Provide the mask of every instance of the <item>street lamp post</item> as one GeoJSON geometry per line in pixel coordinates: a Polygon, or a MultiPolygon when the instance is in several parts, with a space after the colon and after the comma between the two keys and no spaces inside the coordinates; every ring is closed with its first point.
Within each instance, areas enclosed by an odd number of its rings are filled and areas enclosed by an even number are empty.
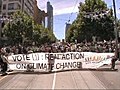
{"type": "Polygon", "coordinates": [[[116,9],[115,0],[113,0],[113,4],[114,14],[114,23],[115,27],[114,25],[115,38],[116,49],[115,50],[115,55],[118,55],[118,33],[117,26],[117,22],[116,9]]]}

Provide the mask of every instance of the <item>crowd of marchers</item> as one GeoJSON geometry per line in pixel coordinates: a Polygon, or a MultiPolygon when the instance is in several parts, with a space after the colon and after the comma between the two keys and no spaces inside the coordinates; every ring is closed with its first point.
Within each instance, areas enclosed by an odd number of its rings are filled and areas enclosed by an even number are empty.
{"type": "MultiPolygon", "coordinates": [[[[63,40],[61,43],[60,41],[55,43],[49,44],[45,43],[45,44],[40,46],[30,45],[32,46],[24,45],[19,45],[21,44],[12,46],[8,45],[10,46],[4,46],[0,48],[0,63],[1,71],[3,76],[7,74],[6,72],[8,68],[8,65],[6,61],[7,61],[6,58],[6,57],[10,55],[21,54],[26,54],[39,52],[40,53],[42,52],[47,53],[45,52],[50,53],[57,53],[72,52],[91,52],[104,53],[108,52],[107,53],[113,52],[111,53],[114,53],[116,49],[116,45],[115,41],[105,41],[93,42],[89,42],[73,43],[68,43],[63,40]]],[[[115,69],[115,61],[118,60],[119,53],[116,53],[118,54],[118,55],[114,57],[113,58],[111,61],[112,63],[111,68],[114,69],[115,69]]],[[[119,52],[119,46],[120,46],[118,43],[118,52],[119,52]]],[[[50,56],[49,58],[51,58],[50,56]]],[[[50,60],[51,62],[51,59],[50,60]]],[[[51,69],[50,70],[51,72],[51,69]]]]}
{"type": "MultiPolygon", "coordinates": [[[[68,43],[64,41],[61,41],[63,42],[59,42],[50,44],[45,43],[44,45],[38,46],[33,45],[29,46],[23,45],[25,46],[19,45],[9,46],[5,46],[0,48],[0,51],[8,54],[25,54],[29,53],[44,52],[51,52],[55,53],[62,52],[96,52],[100,53],[111,52],[115,52],[115,50],[116,46],[115,41],[107,41],[93,42],[89,42],[73,43],[68,43]]],[[[119,45],[118,43],[118,47],[119,49],[119,45]]]]}

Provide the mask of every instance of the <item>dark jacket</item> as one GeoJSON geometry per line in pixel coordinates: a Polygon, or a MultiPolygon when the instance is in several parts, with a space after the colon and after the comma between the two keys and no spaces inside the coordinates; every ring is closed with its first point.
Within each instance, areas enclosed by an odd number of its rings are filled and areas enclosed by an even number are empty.
{"type": "Polygon", "coordinates": [[[1,59],[1,54],[0,57],[0,64],[4,63],[3,62],[2,57],[1,59]]]}

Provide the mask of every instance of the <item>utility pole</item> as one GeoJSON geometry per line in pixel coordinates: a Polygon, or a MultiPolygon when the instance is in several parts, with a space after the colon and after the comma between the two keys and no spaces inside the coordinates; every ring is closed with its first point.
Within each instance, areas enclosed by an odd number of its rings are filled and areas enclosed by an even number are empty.
{"type": "Polygon", "coordinates": [[[118,33],[117,26],[117,22],[116,9],[115,0],[113,0],[113,4],[114,14],[114,26],[115,38],[116,49],[115,50],[115,54],[118,55],[118,33]]]}
{"type": "Polygon", "coordinates": [[[24,12],[24,0],[22,0],[22,12],[24,12]]]}
{"type": "Polygon", "coordinates": [[[1,39],[2,27],[2,0],[0,0],[0,39],[1,39]]]}

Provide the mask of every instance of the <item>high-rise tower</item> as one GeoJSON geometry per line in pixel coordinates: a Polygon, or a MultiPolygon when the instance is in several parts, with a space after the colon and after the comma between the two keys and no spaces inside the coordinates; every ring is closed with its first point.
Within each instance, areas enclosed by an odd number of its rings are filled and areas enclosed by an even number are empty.
{"type": "Polygon", "coordinates": [[[47,25],[48,29],[53,31],[53,8],[49,1],[47,3],[47,16],[48,14],[47,19],[47,25]]]}

